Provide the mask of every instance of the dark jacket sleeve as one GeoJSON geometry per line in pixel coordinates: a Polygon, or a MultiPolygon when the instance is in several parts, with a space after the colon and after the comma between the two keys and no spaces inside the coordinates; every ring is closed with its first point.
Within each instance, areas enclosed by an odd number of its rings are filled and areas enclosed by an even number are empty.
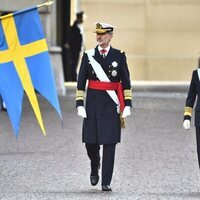
{"type": "Polygon", "coordinates": [[[196,80],[195,76],[197,76],[197,71],[193,71],[192,78],[191,80],[189,89],[188,94],[186,100],[184,112],[184,120],[187,119],[191,120],[192,112],[194,104],[196,97],[197,92],[196,89],[195,78],[196,80]]]}
{"type": "Polygon", "coordinates": [[[81,106],[85,105],[84,104],[84,97],[85,89],[87,78],[87,62],[88,58],[86,54],[87,53],[84,53],[82,59],[80,68],[78,78],[77,84],[76,97],[76,107],[81,106]]]}
{"type": "Polygon", "coordinates": [[[120,71],[121,69],[120,75],[121,73],[121,79],[124,95],[125,106],[131,106],[132,108],[132,94],[131,85],[130,76],[128,68],[126,56],[124,52],[120,53],[122,54],[121,66],[120,71]]]}

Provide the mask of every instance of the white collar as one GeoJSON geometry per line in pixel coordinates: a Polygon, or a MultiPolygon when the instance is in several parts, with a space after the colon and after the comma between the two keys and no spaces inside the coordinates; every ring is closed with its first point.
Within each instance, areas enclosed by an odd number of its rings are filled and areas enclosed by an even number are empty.
{"type": "Polygon", "coordinates": [[[103,49],[104,49],[108,52],[105,53],[106,57],[110,49],[110,44],[108,47],[104,48],[103,48],[99,46],[98,47],[99,52],[103,49]]]}

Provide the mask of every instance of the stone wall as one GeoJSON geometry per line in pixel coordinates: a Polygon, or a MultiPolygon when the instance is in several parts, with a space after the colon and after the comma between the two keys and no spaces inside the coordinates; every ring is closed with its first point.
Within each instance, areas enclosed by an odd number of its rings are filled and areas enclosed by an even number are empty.
{"type": "Polygon", "coordinates": [[[150,80],[173,81],[188,81],[191,77],[192,70],[196,68],[197,66],[200,49],[200,1],[198,0],[114,0],[82,0],[81,5],[87,16],[85,23],[86,45],[86,49],[96,46],[95,36],[92,32],[96,21],[108,22],[116,26],[114,37],[112,41],[112,45],[125,51],[127,55],[132,80],[150,80]]]}

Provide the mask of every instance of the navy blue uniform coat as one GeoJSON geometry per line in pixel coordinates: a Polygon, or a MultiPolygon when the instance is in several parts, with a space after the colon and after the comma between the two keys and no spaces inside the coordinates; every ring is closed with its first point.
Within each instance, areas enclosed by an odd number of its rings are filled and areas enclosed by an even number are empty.
{"type": "MultiPolygon", "coordinates": [[[[186,100],[186,107],[190,107],[192,110],[194,105],[196,97],[197,97],[197,100],[195,108],[195,125],[196,127],[200,127],[200,83],[198,75],[197,70],[194,70],[192,76],[188,93],[186,100]]],[[[191,119],[191,116],[185,114],[184,119],[191,119]]]]}
{"type": "MultiPolygon", "coordinates": [[[[85,106],[86,108],[87,118],[84,118],[82,132],[82,138],[83,142],[87,143],[96,144],[111,144],[120,142],[121,134],[120,119],[115,102],[111,98],[106,91],[92,89],[88,88],[87,93],[85,106]]],[[[130,90],[131,88],[129,74],[125,53],[119,50],[115,49],[111,47],[105,59],[100,54],[96,46],[95,51],[94,59],[100,64],[107,75],[111,82],[117,82],[121,81],[123,86],[123,90],[130,90]]],[[[77,90],[81,90],[85,91],[86,81],[89,80],[98,80],[98,79],[91,65],[86,53],[84,53],[81,64],[79,73],[77,86],[77,90]]],[[[83,106],[84,102],[81,100],[76,100],[76,106],[83,106]]],[[[131,100],[125,100],[125,105],[131,106],[131,100]]]]}

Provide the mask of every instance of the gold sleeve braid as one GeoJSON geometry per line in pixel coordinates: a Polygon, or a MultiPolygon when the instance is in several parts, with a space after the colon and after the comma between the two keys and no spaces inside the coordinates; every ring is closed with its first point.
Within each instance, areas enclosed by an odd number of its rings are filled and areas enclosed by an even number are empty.
{"type": "Polygon", "coordinates": [[[124,99],[127,100],[132,100],[132,93],[131,89],[129,90],[124,90],[124,99]]]}
{"type": "Polygon", "coordinates": [[[192,110],[194,110],[190,107],[188,107],[186,106],[184,110],[184,116],[187,115],[192,116],[192,110]]]}
{"type": "Polygon", "coordinates": [[[84,100],[84,91],[82,90],[76,90],[76,101],[79,100],[84,100]]]}

